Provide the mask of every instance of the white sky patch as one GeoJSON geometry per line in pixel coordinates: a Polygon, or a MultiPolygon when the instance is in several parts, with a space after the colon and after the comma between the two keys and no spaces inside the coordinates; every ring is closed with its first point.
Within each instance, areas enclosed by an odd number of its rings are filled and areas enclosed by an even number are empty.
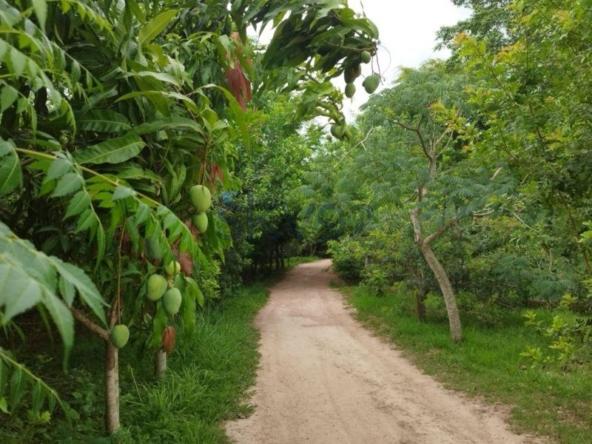
{"type": "MultiPolygon", "coordinates": [[[[390,86],[397,76],[400,67],[418,67],[427,60],[435,58],[446,58],[450,55],[447,50],[436,51],[436,33],[443,26],[452,25],[470,16],[470,10],[457,7],[449,0],[349,0],[350,7],[359,13],[365,12],[368,18],[374,22],[379,30],[380,44],[377,59],[371,63],[375,70],[380,66],[383,82],[378,90],[390,86]]],[[[353,121],[361,106],[367,101],[368,97],[362,86],[363,78],[372,72],[371,64],[365,64],[362,70],[362,76],[355,82],[357,91],[352,100],[344,98],[344,113],[348,121],[353,121]]],[[[271,39],[272,33],[269,26],[258,39],[262,43],[266,43],[271,39]]],[[[342,77],[334,80],[335,85],[343,91],[345,84],[342,77]]]]}

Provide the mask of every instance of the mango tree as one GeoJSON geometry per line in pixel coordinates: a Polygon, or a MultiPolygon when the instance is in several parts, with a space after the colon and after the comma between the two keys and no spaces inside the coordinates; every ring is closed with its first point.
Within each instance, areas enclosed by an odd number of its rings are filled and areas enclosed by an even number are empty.
{"type": "MultiPolygon", "coordinates": [[[[355,15],[344,2],[322,1],[147,2],[0,0],[0,113],[0,214],[3,240],[27,246],[23,249],[3,249],[0,258],[3,276],[2,323],[19,322],[14,317],[33,307],[48,313],[63,337],[67,355],[73,342],[73,318],[106,342],[106,429],[110,434],[119,428],[118,347],[124,347],[128,336],[154,350],[170,350],[177,323],[190,330],[197,305],[205,303],[199,283],[208,262],[219,260],[230,241],[227,223],[195,195],[206,192],[214,196],[228,182],[235,150],[230,141],[249,133],[245,116],[253,81],[257,90],[287,88],[273,81],[273,70],[292,70],[297,74],[288,88],[306,95],[314,83],[306,84],[303,73],[311,73],[323,82],[360,63],[362,53],[375,54],[377,33],[371,22],[355,15]],[[261,68],[252,66],[257,50],[249,45],[247,29],[274,25],[274,37],[261,58],[261,68]],[[154,274],[166,277],[156,286],[154,274]],[[271,73],[255,79],[256,71],[271,73]]],[[[318,103],[331,103],[332,117],[340,120],[338,96],[331,88],[313,92],[318,103]]]]}

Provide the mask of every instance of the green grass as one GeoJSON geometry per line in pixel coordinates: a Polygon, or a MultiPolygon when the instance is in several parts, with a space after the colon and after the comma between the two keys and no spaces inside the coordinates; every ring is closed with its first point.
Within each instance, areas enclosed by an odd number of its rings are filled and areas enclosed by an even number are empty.
{"type": "Polygon", "coordinates": [[[13,420],[5,424],[0,423],[0,442],[7,443],[57,442],[62,443],[227,443],[222,425],[223,421],[248,415],[251,409],[246,403],[247,392],[254,382],[259,357],[257,349],[259,334],[251,321],[267,299],[267,285],[260,283],[245,288],[199,317],[196,331],[189,338],[178,338],[178,346],[169,358],[169,369],[164,379],[157,383],[152,375],[152,354],[122,353],[120,369],[121,387],[121,419],[123,427],[114,440],[104,437],[102,419],[102,347],[94,340],[79,341],[69,375],[62,378],[60,393],[67,393],[65,398],[81,417],[70,423],[63,420],[56,420],[45,426],[33,426],[24,421],[13,420]]]}
{"type": "Polygon", "coordinates": [[[301,264],[315,261],[320,259],[322,259],[316,256],[295,256],[287,259],[287,268],[289,269],[301,264]]]}
{"type": "MultiPolygon", "coordinates": [[[[363,287],[341,287],[344,293],[351,304],[356,308],[359,319],[378,333],[394,341],[408,357],[427,373],[434,376],[448,387],[462,391],[490,402],[500,402],[511,407],[510,423],[515,430],[549,436],[556,441],[564,443],[592,443],[592,367],[578,367],[564,373],[560,368],[534,367],[519,355],[529,346],[544,346],[544,339],[532,329],[524,325],[518,312],[509,313],[493,327],[485,327],[476,320],[464,315],[464,341],[456,346],[450,341],[447,323],[439,313],[428,313],[428,322],[418,322],[413,313],[413,300],[407,295],[401,294],[378,297],[371,294],[363,287]]],[[[541,311],[540,316],[550,316],[541,311]]]]}

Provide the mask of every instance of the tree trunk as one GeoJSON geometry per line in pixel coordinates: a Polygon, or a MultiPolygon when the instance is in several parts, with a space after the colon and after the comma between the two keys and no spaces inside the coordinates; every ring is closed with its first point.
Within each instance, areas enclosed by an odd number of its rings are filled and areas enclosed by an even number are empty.
{"type": "Polygon", "coordinates": [[[430,245],[423,243],[421,246],[422,253],[428,265],[434,274],[441,290],[445,303],[449,320],[450,332],[453,341],[458,342],[462,340],[462,328],[454,291],[449,279],[446,271],[435,255],[430,245]]]}
{"type": "Polygon", "coordinates": [[[117,432],[120,426],[119,409],[119,377],[118,354],[118,350],[110,341],[106,341],[106,348],[105,375],[105,425],[107,433],[110,434],[117,432]]]}
{"type": "MultiPolygon", "coordinates": [[[[410,216],[414,232],[415,241],[419,248],[426,262],[436,278],[443,296],[445,302],[450,328],[450,333],[453,341],[458,342],[462,340],[462,328],[454,291],[446,271],[434,253],[431,247],[431,243],[444,233],[450,225],[450,223],[443,225],[439,230],[424,238],[420,217],[420,209],[417,207],[411,211],[410,216]]],[[[420,196],[424,196],[426,192],[425,188],[419,191],[420,196]]]]}
{"type": "Polygon", "coordinates": [[[417,316],[419,321],[423,322],[426,318],[426,309],[425,305],[426,293],[427,293],[424,285],[421,285],[416,295],[416,310],[417,316]]]}
{"type": "Polygon", "coordinates": [[[163,378],[166,372],[167,368],[167,353],[161,348],[156,352],[155,361],[155,373],[158,378],[163,378]]]}

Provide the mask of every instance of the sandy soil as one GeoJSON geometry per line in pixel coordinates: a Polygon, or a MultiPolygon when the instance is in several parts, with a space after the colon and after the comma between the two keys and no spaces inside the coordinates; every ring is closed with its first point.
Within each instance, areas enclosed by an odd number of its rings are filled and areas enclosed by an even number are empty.
{"type": "Polygon", "coordinates": [[[324,260],[296,267],[272,290],[269,302],[259,315],[256,322],[261,331],[261,364],[252,401],[257,409],[251,417],[226,424],[227,432],[233,442],[251,444],[300,443],[338,444],[353,443],[431,443],[438,444],[489,443],[504,444],[534,442],[509,431],[500,412],[448,390],[421,372],[389,345],[369,332],[353,319],[340,294],[328,286],[331,279],[330,261],[324,260]]]}

